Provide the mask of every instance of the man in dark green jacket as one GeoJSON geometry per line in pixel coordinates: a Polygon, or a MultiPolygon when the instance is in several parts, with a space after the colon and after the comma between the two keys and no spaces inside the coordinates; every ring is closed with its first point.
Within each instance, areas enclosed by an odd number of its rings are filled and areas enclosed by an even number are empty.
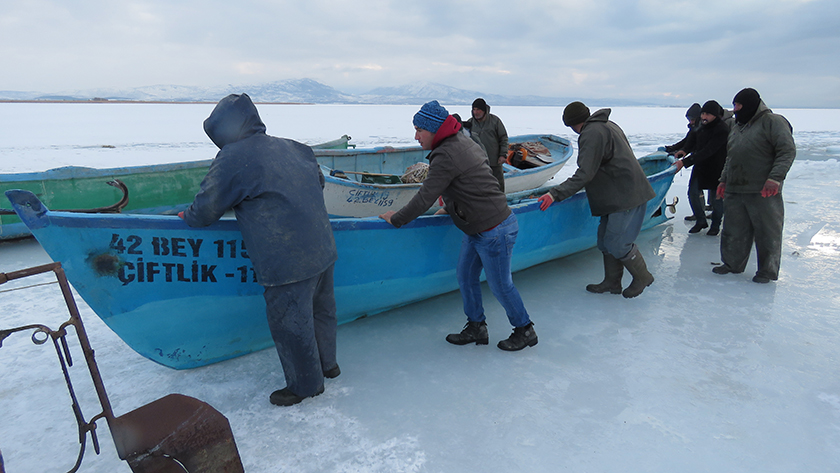
{"type": "Polygon", "coordinates": [[[504,308],[514,331],[510,337],[497,343],[500,349],[514,351],[536,345],[538,340],[528,313],[512,280],[511,269],[512,250],[518,233],[518,221],[508,206],[506,198],[490,171],[485,154],[476,143],[460,132],[461,124],[435,100],[425,104],[414,117],[415,137],[424,149],[431,150],[427,158],[430,162],[428,176],[417,194],[401,210],[384,212],[380,217],[398,228],[410,222],[424,213],[442,196],[445,207],[437,213],[448,213],[454,224],[464,233],[456,271],[464,308],[468,320],[462,332],[448,335],[445,340],[456,345],[488,344],[488,334],[482,300],[480,278],[483,268],[490,290],[504,308]]]}
{"type": "Polygon", "coordinates": [[[716,274],[742,273],[745,269],[754,242],[757,256],[757,272],[752,280],[758,283],[767,283],[771,280],[777,280],[779,272],[784,218],[784,205],[781,192],[784,180],[795,158],[796,150],[790,123],[782,116],[773,113],[761,99],[759,93],[751,88],[744,88],[734,98],[735,123],[728,136],[727,157],[717,190],[717,196],[724,199],[724,222],[721,238],[721,254],[723,265],[712,268],[716,274]]]}
{"type": "Polygon", "coordinates": [[[483,98],[477,98],[472,105],[472,117],[463,125],[469,129],[471,138],[482,146],[487,156],[489,165],[503,192],[505,189],[503,165],[506,161],[508,152],[508,136],[504,125],[499,117],[489,113],[490,107],[483,98]]]}
{"type": "Polygon", "coordinates": [[[571,102],[563,111],[563,122],[579,134],[578,147],[577,170],[572,176],[539,198],[542,210],[546,210],[553,202],[567,199],[585,187],[592,215],[600,217],[597,239],[597,245],[604,258],[605,278],[600,284],[589,284],[586,288],[589,292],[620,294],[627,298],[636,297],[654,281],[637,246],[634,242],[640,232],[646,213],[647,203],[655,194],[631,148],[629,142],[620,127],[609,119],[611,109],[600,109],[590,116],[590,110],[582,102],[571,102]],[[633,277],[631,284],[622,292],[622,275],[625,267],[633,277]]]}

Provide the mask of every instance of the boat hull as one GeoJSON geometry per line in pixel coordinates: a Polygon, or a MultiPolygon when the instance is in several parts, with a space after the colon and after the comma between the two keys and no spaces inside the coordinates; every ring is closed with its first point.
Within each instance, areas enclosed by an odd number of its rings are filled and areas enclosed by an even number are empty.
{"type": "MultiPolygon", "coordinates": [[[[0,174],[0,192],[15,189],[32,191],[49,209],[85,209],[102,207],[119,201],[122,196],[121,191],[105,183],[119,178],[129,190],[129,202],[121,212],[131,214],[174,215],[188,207],[198,191],[201,182],[208,172],[212,159],[189,162],[101,169],[71,166],[53,169],[43,172],[0,174]]],[[[0,212],[0,240],[22,238],[32,235],[16,215],[5,215],[0,212]]],[[[339,154],[343,151],[347,152],[349,136],[345,135],[338,139],[312,146],[316,154],[339,154]]]]}
{"type": "MultiPolygon", "coordinates": [[[[94,312],[135,351],[158,363],[177,369],[198,367],[273,346],[266,321],[262,287],[257,284],[236,221],[228,218],[205,228],[190,228],[177,217],[81,214],[48,211],[29,191],[10,191],[6,193],[18,213],[53,260],[61,262],[72,285],[94,312]]],[[[331,219],[339,256],[335,269],[335,292],[339,323],[344,323],[457,289],[456,267],[462,234],[446,216],[424,216],[398,229],[377,218],[331,219]]],[[[511,262],[515,271],[594,247],[598,219],[591,216],[585,193],[580,193],[541,212],[537,200],[526,199],[511,206],[521,227],[511,262]]],[[[644,229],[665,221],[664,200],[675,173],[666,156],[659,159],[660,172],[648,177],[658,196],[649,202],[644,229]]]]}

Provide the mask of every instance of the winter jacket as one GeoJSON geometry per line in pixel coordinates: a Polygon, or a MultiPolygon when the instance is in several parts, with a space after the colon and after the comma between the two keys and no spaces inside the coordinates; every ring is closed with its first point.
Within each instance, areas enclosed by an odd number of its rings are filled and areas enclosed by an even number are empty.
{"type": "Polygon", "coordinates": [[[601,216],[636,208],[653,198],[655,194],[625,135],[618,125],[609,121],[610,109],[601,109],[592,114],[584,123],[578,139],[578,148],[577,169],[574,174],[559,185],[549,190],[555,201],[561,201],[572,196],[585,187],[592,215],[601,216]]]}
{"type": "Polygon", "coordinates": [[[768,179],[782,184],[796,156],[796,150],[790,123],[783,116],[775,114],[761,101],[755,115],[745,125],[735,123],[728,136],[727,157],[720,180],[726,184],[726,193],[760,193],[768,179]]]}
{"type": "Polygon", "coordinates": [[[687,126],[688,130],[684,138],[676,143],[664,147],[666,152],[671,155],[682,149],[688,144],[689,140],[694,134],[699,127],[694,127],[689,123],[687,126]]]}
{"type": "Polygon", "coordinates": [[[682,159],[684,166],[689,167],[693,166],[691,178],[697,181],[700,189],[715,189],[718,185],[722,170],[726,159],[727,149],[727,140],[729,132],[729,127],[721,118],[716,119],[700,127],[690,138],[686,146],[681,149],[690,154],[682,159]]]}
{"type": "Polygon", "coordinates": [[[391,221],[394,226],[400,227],[420,216],[432,206],[439,196],[443,197],[445,209],[456,226],[465,233],[470,235],[482,232],[496,226],[507,218],[511,212],[507,204],[506,198],[487,163],[486,156],[479,145],[459,131],[461,125],[450,115],[435,135],[431,151],[427,157],[430,162],[428,175],[420,189],[410,202],[392,216],[391,221]]]}
{"type": "Polygon", "coordinates": [[[498,167],[503,165],[499,163],[499,157],[507,157],[508,149],[508,136],[505,128],[500,118],[489,113],[490,108],[488,105],[484,120],[479,121],[473,117],[468,120],[465,126],[470,130],[470,137],[476,142],[481,144],[486,153],[491,167],[498,167]]]}
{"type": "Polygon", "coordinates": [[[300,143],[267,135],[256,109],[248,95],[230,95],[220,102],[203,125],[207,135],[220,149],[200,187],[194,201],[184,213],[186,224],[195,227],[207,226],[218,220],[228,209],[233,209],[259,283],[264,286],[283,285],[311,278],[326,270],[337,258],[336,248],[323,197],[324,178],[311,149],[300,143]]]}

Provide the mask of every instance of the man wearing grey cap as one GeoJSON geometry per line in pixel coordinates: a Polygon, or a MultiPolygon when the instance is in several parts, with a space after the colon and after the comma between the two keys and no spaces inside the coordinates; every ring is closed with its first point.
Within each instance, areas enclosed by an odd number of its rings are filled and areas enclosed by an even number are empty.
{"type": "Polygon", "coordinates": [[[631,148],[626,136],[618,125],[609,120],[610,109],[601,109],[592,114],[584,104],[576,101],[566,106],[563,113],[563,122],[579,134],[578,147],[577,170],[572,176],[539,198],[541,211],[547,210],[552,203],[566,199],[585,188],[592,215],[600,217],[597,238],[597,247],[603,253],[605,277],[601,283],[586,285],[587,292],[621,294],[626,298],[636,297],[654,281],[637,246],[634,242],[640,232],[646,213],[647,203],[655,194],[631,148]],[[625,267],[633,277],[631,284],[622,291],[622,275],[625,267]]]}

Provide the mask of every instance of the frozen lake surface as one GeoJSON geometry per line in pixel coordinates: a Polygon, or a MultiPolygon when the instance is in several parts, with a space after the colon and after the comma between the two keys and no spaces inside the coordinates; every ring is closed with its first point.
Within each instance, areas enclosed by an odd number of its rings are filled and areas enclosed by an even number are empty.
{"type": "MultiPolygon", "coordinates": [[[[688,234],[686,191],[689,172],[678,174],[667,199],[681,198],[673,220],[642,233],[637,241],[657,281],[636,299],[586,293],[584,285],[602,280],[601,256],[593,249],[516,273],[513,278],[535,323],[540,344],[517,353],[502,352],[493,345],[511,332],[503,310],[484,286],[491,345],[454,347],[444,337],[464,326],[460,295],[454,292],[338,327],[340,377],[327,381],[324,394],[287,409],[270,406],[267,395],[283,386],[282,366],[272,349],[202,368],[175,372],[135,354],[77,298],[115,414],[120,415],[176,391],[208,402],[229,418],[247,472],[458,472],[462,471],[585,472],[840,472],[840,133],[840,110],[779,110],[793,123],[799,154],[785,184],[786,220],[781,274],[777,283],[753,284],[754,254],[745,274],[719,276],[710,271],[719,260],[719,238],[688,234]]],[[[200,129],[212,105],[0,104],[0,161],[4,172],[24,172],[68,165],[103,167],[207,159],[217,151],[200,129]]],[[[34,345],[24,333],[4,339],[0,356],[0,446],[8,473],[69,470],[78,454],[78,436],[64,382],[52,347],[34,345]]],[[[417,106],[259,106],[269,133],[314,143],[349,134],[359,146],[413,145],[410,121],[417,106]]],[[[40,322],[55,328],[68,317],[56,285],[9,289],[50,281],[47,276],[0,285],[0,329],[40,322]]],[[[615,108],[612,117],[626,132],[638,156],[679,140],[685,132],[684,109],[615,108]]],[[[512,134],[551,132],[575,140],[577,136],[561,124],[561,108],[493,107],[512,134]]],[[[0,243],[0,272],[19,270],[51,261],[34,240],[0,243]]],[[[80,472],[130,472],[117,455],[105,423],[99,422],[100,456],[89,445],[80,472]]],[[[84,414],[89,418],[100,411],[78,351],[74,379],[84,414]]],[[[468,107],[448,107],[450,112],[468,116],[468,107]]]]}

